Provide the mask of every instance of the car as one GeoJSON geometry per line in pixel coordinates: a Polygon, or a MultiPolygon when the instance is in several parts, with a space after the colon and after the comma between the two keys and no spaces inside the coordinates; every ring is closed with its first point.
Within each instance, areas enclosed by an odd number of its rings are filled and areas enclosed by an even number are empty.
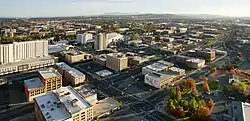
{"type": "Polygon", "coordinates": [[[230,99],[234,100],[236,98],[229,96],[231,97],[227,97],[230,99]]]}

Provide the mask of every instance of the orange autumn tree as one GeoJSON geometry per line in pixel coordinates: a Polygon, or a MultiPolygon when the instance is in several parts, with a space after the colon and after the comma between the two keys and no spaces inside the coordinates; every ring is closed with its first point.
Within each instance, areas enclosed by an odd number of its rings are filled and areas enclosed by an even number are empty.
{"type": "Polygon", "coordinates": [[[191,78],[187,79],[188,86],[189,84],[190,86],[190,88],[196,88],[196,84],[194,79],[191,78]]]}
{"type": "Polygon", "coordinates": [[[211,111],[212,110],[214,106],[214,102],[213,99],[209,98],[211,99],[208,101],[208,107],[210,110],[211,111]]]}
{"type": "Polygon", "coordinates": [[[208,84],[208,81],[205,81],[203,84],[203,90],[208,93],[210,92],[210,88],[208,84]]]}

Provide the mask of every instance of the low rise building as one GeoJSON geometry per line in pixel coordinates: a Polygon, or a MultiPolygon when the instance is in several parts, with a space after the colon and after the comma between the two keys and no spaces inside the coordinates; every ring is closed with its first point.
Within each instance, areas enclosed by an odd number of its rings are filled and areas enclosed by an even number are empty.
{"type": "Polygon", "coordinates": [[[146,75],[145,75],[144,79],[145,83],[154,87],[159,88],[165,88],[163,87],[169,86],[176,81],[178,80],[176,80],[178,76],[176,74],[165,72],[161,73],[150,73],[146,75]]]}
{"type": "Polygon", "coordinates": [[[186,75],[185,69],[183,69],[176,67],[170,67],[168,70],[171,72],[180,76],[186,75]]]}
{"type": "Polygon", "coordinates": [[[68,87],[62,87],[47,94],[39,97],[35,98],[34,109],[35,116],[37,121],[89,121],[93,120],[93,108],[89,103],[89,102],[84,99],[81,95],[71,87],[67,86],[68,87]]]}
{"type": "Polygon", "coordinates": [[[32,79],[24,80],[24,87],[26,96],[28,101],[33,101],[33,99],[37,97],[45,94],[61,87],[62,87],[62,78],[61,74],[54,69],[55,68],[50,68],[50,69],[42,71],[39,71],[39,77],[33,78],[32,79]]]}
{"type": "Polygon", "coordinates": [[[62,74],[63,80],[63,84],[65,85],[67,85],[71,84],[69,85],[75,86],[81,84],[85,82],[86,76],[81,72],[76,69],[69,66],[65,63],[63,62],[58,63],[56,64],[60,73],[62,74]]]}
{"type": "Polygon", "coordinates": [[[145,75],[150,74],[148,73],[158,72],[165,71],[170,67],[174,66],[174,64],[166,61],[160,60],[162,61],[159,61],[157,62],[142,68],[142,74],[145,75]]]}
{"type": "Polygon", "coordinates": [[[93,61],[101,65],[106,66],[107,57],[106,54],[100,54],[102,55],[98,55],[93,58],[93,61]]]}
{"type": "Polygon", "coordinates": [[[176,61],[180,63],[182,63],[191,68],[197,69],[195,68],[201,68],[205,66],[205,60],[201,59],[195,58],[190,57],[181,55],[177,55],[176,57],[176,61]]]}
{"type": "Polygon", "coordinates": [[[210,62],[215,60],[216,58],[216,54],[214,50],[210,49],[206,49],[202,50],[197,50],[196,53],[199,57],[201,57],[207,61],[210,62]]]}
{"type": "Polygon", "coordinates": [[[61,53],[69,63],[73,63],[83,61],[90,60],[94,57],[92,55],[81,51],[75,50],[71,50],[62,52],[61,53]]]}
{"type": "Polygon", "coordinates": [[[125,69],[128,68],[128,58],[124,55],[126,54],[118,53],[111,53],[107,54],[106,68],[107,67],[116,71],[120,71],[125,69]]]}
{"type": "Polygon", "coordinates": [[[97,96],[97,92],[88,85],[84,85],[76,87],[74,89],[87,101],[92,105],[96,104],[98,101],[97,96]]]}
{"type": "Polygon", "coordinates": [[[25,92],[27,99],[29,102],[33,101],[33,99],[40,96],[45,94],[44,87],[44,85],[40,79],[36,77],[37,78],[27,79],[29,80],[24,80],[24,86],[25,92]]]}

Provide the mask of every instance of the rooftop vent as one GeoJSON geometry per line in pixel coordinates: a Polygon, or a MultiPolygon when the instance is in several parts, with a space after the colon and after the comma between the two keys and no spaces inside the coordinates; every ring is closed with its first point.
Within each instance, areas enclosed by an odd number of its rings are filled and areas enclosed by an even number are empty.
{"type": "Polygon", "coordinates": [[[49,115],[49,112],[48,112],[44,115],[49,115]]]}
{"type": "Polygon", "coordinates": [[[43,104],[42,103],[41,108],[45,108],[45,105],[43,104]]]}

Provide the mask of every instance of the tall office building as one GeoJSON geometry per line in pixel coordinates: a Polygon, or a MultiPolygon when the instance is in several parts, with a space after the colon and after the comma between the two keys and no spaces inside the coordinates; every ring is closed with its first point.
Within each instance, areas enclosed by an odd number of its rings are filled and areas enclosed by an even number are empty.
{"type": "Polygon", "coordinates": [[[104,50],[108,47],[107,46],[106,34],[100,33],[99,33],[96,38],[95,43],[95,48],[94,46],[95,50],[100,51],[104,50]]]}
{"type": "Polygon", "coordinates": [[[42,40],[40,41],[35,41],[19,42],[15,42],[12,44],[4,44],[0,45],[0,65],[5,64],[17,62],[28,59],[42,57],[48,56],[48,41],[46,40],[42,40]]]}
{"type": "Polygon", "coordinates": [[[77,35],[77,39],[78,43],[82,44],[86,44],[87,42],[88,41],[92,39],[93,37],[93,35],[89,33],[85,33],[83,34],[79,34],[77,35]]]}
{"type": "Polygon", "coordinates": [[[107,56],[106,67],[107,67],[116,71],[120,71],[124,69],[128,68],[128,59],[124,54],[120,53],[109,53],[111,54],[107,54],[107,56]]]}

